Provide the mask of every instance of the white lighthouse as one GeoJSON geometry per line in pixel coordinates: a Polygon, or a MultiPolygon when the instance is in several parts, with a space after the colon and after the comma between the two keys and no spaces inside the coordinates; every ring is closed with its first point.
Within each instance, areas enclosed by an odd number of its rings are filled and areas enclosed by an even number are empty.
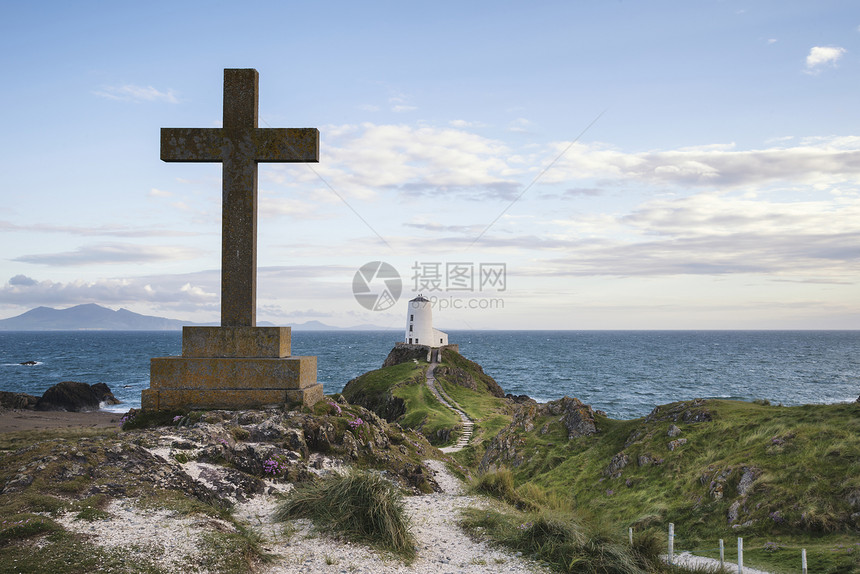
{"type": "Polygon", "coordinates": [[[424,345],[432,348],[448,346],[448,334],[433,328],[432,321],[432,306],[430,301],[419,294],[417,297],[408,302],[406,330],[404,342],[410,345],[424,345]]]}

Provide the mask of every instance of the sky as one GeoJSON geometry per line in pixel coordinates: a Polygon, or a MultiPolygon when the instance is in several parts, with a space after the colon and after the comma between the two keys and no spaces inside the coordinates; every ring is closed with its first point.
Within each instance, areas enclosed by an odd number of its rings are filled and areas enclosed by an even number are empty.
{"type": "Polygon", "coordinates": [[[63,308],[88,302],[192,322],[218,322],[220,315],[221,166],[217,163],[166,163],[159,160],[161,127],[220,127],[224,68],[258,69],[260,127],[317,127],[320,132],[319,164],[259,164],[257,321],[281,325],[318,321],[337,327],[364,325],[403,329],[408,300],[420,293],[432,300],[435,326],[444,329],[859,329],[860,320],[860,5],[855,1],[745,0],[384,2],[56,1],[0,2],[0,115],[0,319],[40,306],[63,308]]]}

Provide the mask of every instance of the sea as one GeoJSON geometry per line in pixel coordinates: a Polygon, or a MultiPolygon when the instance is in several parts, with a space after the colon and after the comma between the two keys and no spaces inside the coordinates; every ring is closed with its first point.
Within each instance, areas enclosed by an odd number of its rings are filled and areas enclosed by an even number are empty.
{"type": "MultiPolygon", "coordinates": [[[[478,363],[509,393],[529,396],[542,402],[568,396],[576,397],[613,418],[626,420],[645,416],[657,405],[697,398],[723,398],[747,401],[768,399],[772,404],[795,405],[857,401],[860,390],[860,331],[529,331],[449,331],[449,342],[459,344],[461,354],[478,363]]],[[[52,331],[48,332],[0,332],[0,390],[28,393],[39,396],[49,387],[61,381],[105,382],[122,403],[108,408],[121,413],[140,406],[141,391],[149,386],[150,358],[181,354],[181,332],[52,331]],[[32,360],[36,365],[21,365],[32,360]]],[[[293,331],[292,355],[317,355],[319,380],[327,394],[339,392],[349,380],[379,367],[403,332],[398,331],[293,331]]]]}

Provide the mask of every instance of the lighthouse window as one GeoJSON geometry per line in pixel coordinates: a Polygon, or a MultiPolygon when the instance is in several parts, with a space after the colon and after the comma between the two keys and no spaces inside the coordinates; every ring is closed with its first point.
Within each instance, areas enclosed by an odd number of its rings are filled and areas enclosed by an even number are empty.
{"type": "Polygon", "coordinates": [[[414,315],[411,314],[410,317],[410,321],[413,321],[414,319],[414,315]]]}
{"type": "Polygon", "coordinates": [[[413,325],[410,324],[409,329],[410,332],[414,331],[413,330],[413,325]]]}

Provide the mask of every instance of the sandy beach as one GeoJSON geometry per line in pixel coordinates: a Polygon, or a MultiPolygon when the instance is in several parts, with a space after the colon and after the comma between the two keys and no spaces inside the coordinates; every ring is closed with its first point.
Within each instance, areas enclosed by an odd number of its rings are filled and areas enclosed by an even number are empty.
{"type": "Polygon", "coordinates": [[[87,428],[105,428],[118,426],[122,413],[103,411],[77,412],[47,411],[17,410],[0,411],[0,433],[45,429],[72,428],[76,427],[87,428]]]}

